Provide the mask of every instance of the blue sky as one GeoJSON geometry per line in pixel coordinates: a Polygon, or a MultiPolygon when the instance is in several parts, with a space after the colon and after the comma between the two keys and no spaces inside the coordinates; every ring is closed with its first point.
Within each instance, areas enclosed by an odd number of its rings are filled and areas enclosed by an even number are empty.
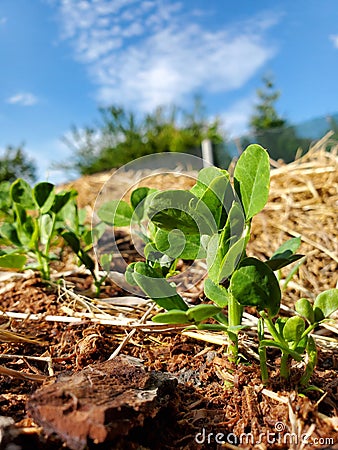
{"type": "Polygon", "coordinates": [[[24,142],[26,151],[34,157],[40,168],[40,178],[48,177],[56,183],[63,175],[48,169],[51,161],[61,162],[69,157],[70,151],[61,141],[61,137],[68,133],[73,124],[79,127],[93,124],[99,118],[98,106],[118,104],[139,113],[151,111],[158,105],[173,103],[190,108],[194,94],[201,94],[209,116],[220,115],[227,133],[233,136],[244,132],[256,98],[255,90],[261,85],[262,75],[271,74],[281,94],[277,110],[292,123],[298,123],[314,117],[338,112],[337,76],[338,70],[338,0],[285,0],[280,2],[245,0],[86,0],[0,0],[0,149],[8,145],[18,145],[24,142]]]}

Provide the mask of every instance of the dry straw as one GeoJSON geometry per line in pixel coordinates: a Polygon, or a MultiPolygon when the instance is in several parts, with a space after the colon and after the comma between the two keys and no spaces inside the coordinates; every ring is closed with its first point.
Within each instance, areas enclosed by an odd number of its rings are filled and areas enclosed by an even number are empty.
{"type": "MultiPolygon", "coordinates": [[[[254,218],[252,230],[252,238],[249,249],[250,253],[257,256],[266,257],[270,256],[286,239],[297,236],[301,237],[302,242],[299,252],[306,255],[306,260],[300,267],[298,272],[292,279],[285,292],[284,300],[294,302],[301,297],[315,298],[321,291],[338,286],[338,156],[338,143],[330,140],[332,133],[328,133],[325,137],[313,146],[307,153],[290,164],[284,165],[272,170],[269,202],[261,213],[254,218]]],[[[285,269],[283,273],[286,277],[290,269],[285,269]]]]}

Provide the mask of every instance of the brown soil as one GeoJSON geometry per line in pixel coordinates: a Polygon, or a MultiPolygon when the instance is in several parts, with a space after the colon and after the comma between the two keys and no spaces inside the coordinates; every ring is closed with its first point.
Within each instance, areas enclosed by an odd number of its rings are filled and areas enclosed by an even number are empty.
{"type": "MultiPolygon", "coordinates": [[[[279,352],[268,351],[270,382],[268,386],[261,385],[254,327],[241,334],[240,347],[243,362],[236,368],[226,357],[226,338],[216,333],[187,334],[178,328],[153,324],[150,320],[149,302],[131,296],[108,280],[100,299],[90,298],[92,279],[84,270],[75,269],[67,260],[65,267],[57,267],[58,271],[69,269],[67,273],[56,274],[54,283],[46,284],[35,274],[1,274],[0,284],[1,315],[0,326],[0,449],[132,449],[217,449],[221,448],[272,449],[297,449],[338,448],[338,363],[337,324],[333,321],[330,328],[322,328],[316,333],[319,352],[318,364],[310,383],[318,389],[299,393],[298,383],[303,367],[296,364],[292,367],[290,380],[287,384],[279,379],[279,352]]],[[[288,315],[296,299],[305,296],[313,299],[320,291],[336,286],[338,280],[337,213],[338,190],[337,157],[321,154],[312,158],[312,172],[294,164],[285,169],[281,167],[273,175],[270,201],[265,210],[255,218],[250,253],[259,257],[269,257],[285,238],[301,233],[303,242],[300,251],[309,256],[283,295],[284,313],[288,315]]],[[[202,284],[186,295],[193,304],[203,301],[202,284]]],[[[123,243],[130,250],[127,257],[134,258],[132,248],[126,236],[123,243]]]]}

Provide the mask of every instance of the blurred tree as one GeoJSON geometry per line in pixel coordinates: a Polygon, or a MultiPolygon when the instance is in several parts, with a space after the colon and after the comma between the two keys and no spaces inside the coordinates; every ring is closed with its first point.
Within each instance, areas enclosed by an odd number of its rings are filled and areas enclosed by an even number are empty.
{"type": "Polygon", "coordinates": [[[297,150],[300,148],[307,151],[312,140],[305,138],[298,138],[295,127],[291,125],[282,117],[278,113],[275,105],[280,96],[280,91],[276,90],[274,83],[270,77],[263,77],[263,88],[257,89],[257,94],[258,100],[253,113],[250,119],[251,136],[245,136],[241,141],[241,146],[245,147],[250,143],[258,143],[267,149],[272,159],[276,160],[281,159],[288,163],[294,160],[297,150]]]}
{"type": "Polygon", "coordinates": [[[269,130],[276,128],[283,128],[286,124],[286,120],[278,115],[275,105],[280,96],[280,91],[275,90],[274,83],[270,77],[263,77],[264,88],[257,89],[258,102],[255,107],[255,111],[250,119],[250,126],[254,134],[256,134],[262,131],[269,130]]]}
{"type": "Polygon", "coordinates": [[[64,140],[72,149],[74,155],[70,163],[57,166],[67,169],[74,169],[83,174],[90,174],[122,166],[130,161],[149,154],[165,152],[193,152],[199,149],[203,139],[208,138],[215,144],[224,141],[220,122],[217,118],[211,121],[207,120],[200,98],[196,97],[193,112],[186,112],[176,106],[166,107],[159,107],[152,113],[139,118],[134,113],[119,106],[112,106],[105,108],[100,108],[101,122],[95,127],[86,127],[83,131],[73,127],[71,137],[64,140]]]}
{"type": "Polygon", "coordinates": [[[25,153],[22,145],[16,148],[12,146],[7,146],[2,156],[0,156],[0,182],[7,181],[11,182],[20,177],[24,179],[29,182],[34,182],[36,179],[36,167],[34,163],[25,153]]]}

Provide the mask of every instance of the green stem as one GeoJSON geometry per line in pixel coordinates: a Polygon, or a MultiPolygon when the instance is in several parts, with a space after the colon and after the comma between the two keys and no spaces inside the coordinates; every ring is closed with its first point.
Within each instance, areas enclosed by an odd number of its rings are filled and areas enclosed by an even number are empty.
{"type": "Polygon", "coordinates": [[[306,367],[304,373],[301,378],[300,381],[301,386],[306,386],[309,382],[310,379],[313,373],[315,367],[317,363],[317,350],[315,342],[312,336],[309,336],[307,346],[308,362],[306,367]]]}
{"type": "Polygon", "coordinates": [[[281,378],[286,379],[290,378],[289,377],[289,354],[282,351],[281,363],[280,368],[280,374],[281,378]]]}
{"type": "MultiPolygon", "coordinates": [[[[229,327],[235,327],[241,325],[242,316],[243,308],[238,302],[233,295],[230,294],[229,299],[228,307],[228,311],[229,327]]],[[[228,331],[228,335],[231,341],[229,346],[229,350],[230,358],[233,362],[237,363],[238,357],[238,331],[228,331]]]]}
{"type": "MultiPolygon", "coordinates": [[[[266,347],[264,346],[260,346],[259,344],[258,350],[260,362],[261,377],[262,381],[263,384],[267,384],[269,379],[267,364],[266,347]]],[[[258,322],[257,328],[258,334],[259,342],[263,340],[264,338],[264,319],[260,318],[258,322]]]]}
{"type": "Polygon", "coordinates": [[[280,335],[271,319],[265,312],[266,311],[260,311],[259,313],[262,318],[266,321],[267,327],[274,340],[279,343],[285,346],[286,347],[288,347],[288,345],[282,336],[280,335]]]}
{"type": "Polygon", "coordinates": [[[39,265],[39,269],[42,275],[43,279],[49,280],[50,278],[50,271],[48,262],[45,256],[38,248],[38,244],[37,243],[35,250],[35,254],[39,265]]]}
{"type": "MultiPolygon", "coordinates": [[[[260,316],[266,321],[267,327],[274,340],[280,344],[287,348],[289,347],[287,343],[277,330],[272,320],[265,312],[266,311],[260,311],[260,316]]],[[[282,350],[281,364],[280,369],[280,376],[285,379],[289,379],[289,363],[288,365],[289,354],[285,352],[282,350]]]]}

